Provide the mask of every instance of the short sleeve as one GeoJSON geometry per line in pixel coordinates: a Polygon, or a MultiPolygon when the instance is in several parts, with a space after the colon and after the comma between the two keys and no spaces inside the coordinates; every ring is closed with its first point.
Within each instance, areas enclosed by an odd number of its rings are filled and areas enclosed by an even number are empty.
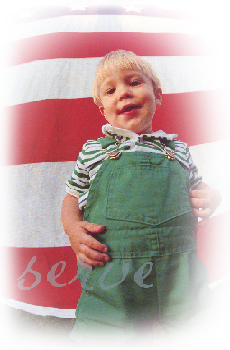
{"type": "Polygon", "coordinates": [[[199,182],[202,181],[202,177],[198,174],[198,169],[194,163],[191,155],[190,152],[189,148],[186,143],[182,142],[178,140],[175,140],[175,144],[176,150],[175,156],[176,158],[184,169],[188,172],[189,178],[189,185],[191,189],[198,185],[199,182]]]}
{"type": "Polygon", "coordinates": [[[94,179],[95,175],[101,164],[101,163],[105,156],[105,152],[102,151],[101,146],[99,142],[95,140],[88,140],[83,146],[82,150],[79,154],[75,167],[70,180],[66,181],[66,192],[75,197],[79,199],[79,208],[81,209],[85,206],[87,202],[87,198],[90,186],[90,182],[94,179]]]}
{"type": "Polygon", "coordinates": [[[189,176],[190,188],[192,189],[198,185],[202,180],[202,177],[199,175],[198,170],[198,169],[194,163],[191,155],[189,151],[188,153],[188,157],[189,171],[189,176]]]}

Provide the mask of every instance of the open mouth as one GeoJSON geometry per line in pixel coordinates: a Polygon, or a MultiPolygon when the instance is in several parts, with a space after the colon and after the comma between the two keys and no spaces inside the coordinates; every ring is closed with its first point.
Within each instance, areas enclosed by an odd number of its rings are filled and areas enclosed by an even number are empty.
{"type": "Polygon", "coordinates": [[[121,114],[132,111],[136,109],[142,108],[141,107],[140,105],[128,105],[126,106],[122,107],[124,108],[120,111],[120,115],[121,114]]]}

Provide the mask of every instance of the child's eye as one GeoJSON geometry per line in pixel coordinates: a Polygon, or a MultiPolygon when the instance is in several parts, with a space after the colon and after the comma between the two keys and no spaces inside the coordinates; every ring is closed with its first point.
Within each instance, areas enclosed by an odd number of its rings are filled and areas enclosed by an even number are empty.
{"type": "Polygon", "coordinates": [[[111,88],[107,90],[106,93],[107,95],[111,95],[115,92],[115,88],[111,88]]]}
{"type": "Polygon", "coordinates": [[[129,84],[132,86],[136,86],[140,84],[140,81],[136,80],[133,81],[129,84]]]}

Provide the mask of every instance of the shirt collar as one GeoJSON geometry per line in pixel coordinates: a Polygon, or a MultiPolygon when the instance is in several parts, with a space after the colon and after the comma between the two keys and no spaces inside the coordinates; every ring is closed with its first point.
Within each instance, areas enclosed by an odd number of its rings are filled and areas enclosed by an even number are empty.
{"type": "Polygon", "coordinates": [[[137,141],[141,139],[146,140],[161,139],[166,139],[171,141],[177,137],[179,136],[176,134],[166,134],[163,130],[159,130],[150,134],[145,134],[139,135],[135,133],[132,131],[115,127],[114,127],[109,124],[107,124],[102,127],[102,131],[106,136],[118,139],[119,141],[123,141],[131,139],[131,140],[135,140],[137,141]]]}

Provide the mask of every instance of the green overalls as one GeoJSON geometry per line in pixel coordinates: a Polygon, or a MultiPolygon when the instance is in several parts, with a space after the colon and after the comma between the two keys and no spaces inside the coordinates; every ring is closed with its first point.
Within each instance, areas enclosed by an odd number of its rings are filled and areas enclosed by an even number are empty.
{"type": "MultiPolygon", "coordinates": [[[[97,239],[108,247],[111,259],[104,267],[96,267],[91,270],[80,266],[78,277],[82,285],[82,293],[76,312],[77,321],[73,332],[73,338],[84,331],[95,330],[121,332],[128,330],[135,333],[141,326],[152,327],[155,322],[163,324],[178,322],[184,322],[200,305],[207,292],[207,271],[198,258],[196,247],[196,219],[192,213],[188,195],[189,185],[188,174],[177,160],[171,161],[163,154],[140,152],[123,152],[119,159],[112,160],[108,157],[103,163],[91,185],[86,207],[84,213],[84,220],[106,226],[106,233],[98,235],[97,239]]],[[[109,138],[99,139],[103,148],[116,141],[109,138]]]]}

